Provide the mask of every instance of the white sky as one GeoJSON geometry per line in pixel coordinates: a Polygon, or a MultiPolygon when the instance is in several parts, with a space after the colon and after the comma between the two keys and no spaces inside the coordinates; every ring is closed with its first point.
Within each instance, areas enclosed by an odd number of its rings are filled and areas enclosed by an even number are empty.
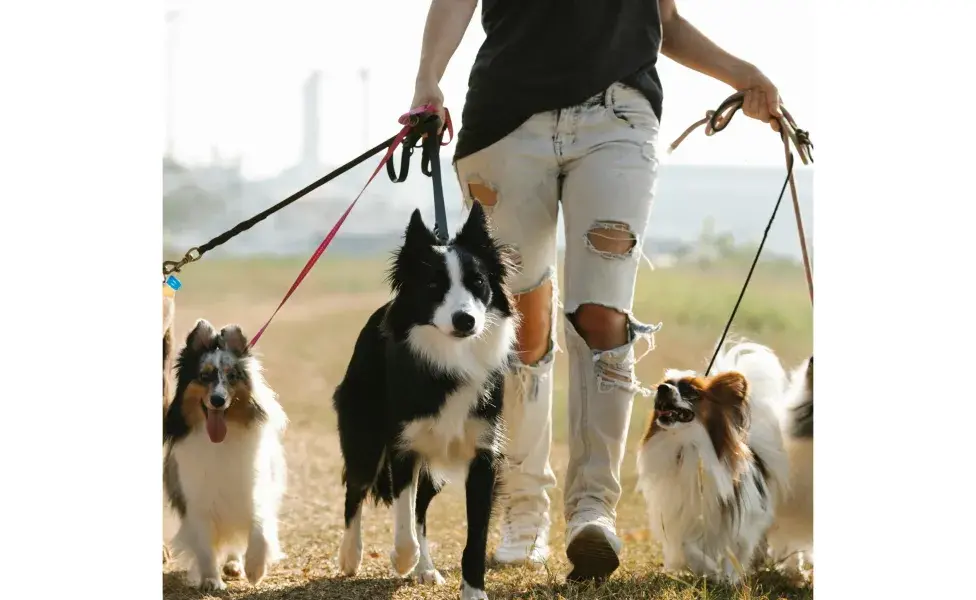
{"type": "MultiPolygon", "coordinates": [[[[172,111],[176,157],[186,161],[208,161],[214,147],[224,156],[241,155],[245,172],[250,176],[271,175],[297,162],[301,141],[301,84],[313,68],[322,70],[323,111],[336,111],[336,121],[322,124],[321,156],[325,162],[342,163],[362,150],[363,95],[357,71],[364,66],[371,71],[368,115],[370,145],[395,132],[397,116],[409,108],[428,0],[374,0],[355,2],[332,0],[256,0],[246,3],[215,0],[166,0],[165,7],[181,11],[174,33],[172,111]]],[[[816,125],[813,36],[799,34],[807,25],[812,31],[813,0],[677,0],[684,16],[727,50],[757,64],[778,85],[787,107],[816,143],[816,125]]],[[[738,115],[730,128],[711,139],[699,134],[684,143],[670,161],[745,165],[782,164],[782,146],[766,126],[738,115]]],[[[732,93],[729,88],[662,58],[659,67],[665,90],[662,138],[668,142],[732,93]]],[[[483,37],[479,9],[441,84],[449,107],[459,122],[469,69],[483,37]]]]}

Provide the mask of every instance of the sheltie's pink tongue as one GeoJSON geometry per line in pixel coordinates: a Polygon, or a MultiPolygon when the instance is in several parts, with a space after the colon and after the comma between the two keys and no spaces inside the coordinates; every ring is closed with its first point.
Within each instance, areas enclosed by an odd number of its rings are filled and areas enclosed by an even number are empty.
{"type": "Polygon", "coordinates": [[[222,442],[226,435],[227,427],[224,410],[219,410],[207,409],[207,431],[210,438],[213,443],[218,443],[222,442]]]}

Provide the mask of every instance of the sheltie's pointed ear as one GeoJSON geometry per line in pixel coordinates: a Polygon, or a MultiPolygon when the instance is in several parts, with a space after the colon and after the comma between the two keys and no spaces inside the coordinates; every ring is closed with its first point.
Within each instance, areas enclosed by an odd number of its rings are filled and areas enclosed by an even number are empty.
{"type": "Polygon", "coordinates": [[[237,325],[227,325],[221,329],[219,336],[222,342],[224,348],[230,351],[238,357],[246,355],[248,342],[241,328],[237,325]]]}
{"type": "Polygon", "coordinates": [[[416,247],[419,246],[431,246],[438,245],[438,241],[436,237],[427,227],[423,221],[420,210],[416,208],[412,214],[404,236],[404,246],[416,247]]]}
{"type": "Polygon", "coordinates": [[[493,243],[489,233],[487,217],[480,202],[473,201],[469,214],[463,226],[454,238],[454,243],[476,253],[486,248],[493,248],[493,243]]]}
{"type": "Polygon", "coordinates": [[[186,340],[186,347],[195,352],[201,352],[213,346],[218,334],[217,330],[205,319],[197,319],[195,326],[189,334],[186,340]]]}

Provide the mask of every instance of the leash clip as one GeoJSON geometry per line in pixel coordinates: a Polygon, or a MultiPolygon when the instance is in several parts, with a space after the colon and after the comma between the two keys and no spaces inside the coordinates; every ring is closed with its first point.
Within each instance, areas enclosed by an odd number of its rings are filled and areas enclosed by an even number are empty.
{"type": "Polygon", "coordinates": [[[181,268],[200,259],[202,255],[198,247],[194,247],[187,251],[184,257],[178,261],[163,261],[163,275],[169,275],[175,272],[179,272],[181,268]]]}

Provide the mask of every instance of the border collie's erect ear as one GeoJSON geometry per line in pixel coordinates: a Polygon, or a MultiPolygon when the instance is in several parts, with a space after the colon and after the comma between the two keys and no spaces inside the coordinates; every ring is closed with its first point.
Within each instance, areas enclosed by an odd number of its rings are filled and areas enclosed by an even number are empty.
{"type": "Polygon", "coordinates": [[[412,214],[404,235],[404,245],[407,246],[418,244],[428,246],[438,245],[439,243],[435,235],[427,227],[423,221],[420,210],[416,208],[412,214]]]}
{"type": "Polygon", "coordinates": [[[189,334],[186,340],[186,346],[195,352],[202,352],[212,346],[218,334],[215,328],[205,319],[202,318],[197,320],[193,329],[189,334]]]}
{"type": "Polygon", "coordinates": [[[454,244],[463,247],[476,255],[484,257],[489,256],[495,252],[495,245],[490,235],[487,217],[480,202],[474,201],[468,216],[463,226],[454,239],[454,244]]]}
{"type": "Polygon", "coordinates": [[[222,328],[219,335],[224,348],[230,351],[238,357],[245,356],[247,349],[247,341],[241,328],[237,325],[228,325],[222,328]]]}

